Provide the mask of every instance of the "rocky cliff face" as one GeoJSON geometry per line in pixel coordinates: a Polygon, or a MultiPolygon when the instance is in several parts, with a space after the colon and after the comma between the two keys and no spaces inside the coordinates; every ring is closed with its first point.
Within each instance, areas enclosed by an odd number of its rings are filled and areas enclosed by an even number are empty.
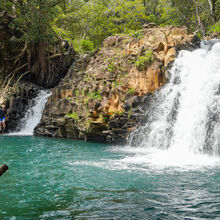
{"type": "Polygon", "coordinates": [[[152,24],[147,26],[141,31],[137,32],[131,36],[127,36],[121,35],[109,37],[103,42],[103,46],[91,57],[85,57],[78,60],[69,70],[68,74],[54,90],[46,105],[41,122],[35,130],[35,134],[43,136],[71,138],[114,143],[125,142],[129,133],[143,123],[145,123],[144,113],[153,93],[164,85],[169,77],[169,73],[168,68],[172,63],[180,49],[195,47],[198,40],[194,35],[188,34],[186,29],[172,26],[160,28],[152,24]]]}

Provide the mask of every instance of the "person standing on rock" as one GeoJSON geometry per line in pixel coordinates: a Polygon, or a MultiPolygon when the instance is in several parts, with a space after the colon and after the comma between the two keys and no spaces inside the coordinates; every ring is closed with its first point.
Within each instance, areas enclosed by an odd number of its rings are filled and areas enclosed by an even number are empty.
{"type": "Polygon", "coordinates": [[[5,125],[5,120],[7,120],[7,115],[5,107],[6,106],[2,106],[0,109],[0,131],[4,131],[6,126],[5,125]]]}

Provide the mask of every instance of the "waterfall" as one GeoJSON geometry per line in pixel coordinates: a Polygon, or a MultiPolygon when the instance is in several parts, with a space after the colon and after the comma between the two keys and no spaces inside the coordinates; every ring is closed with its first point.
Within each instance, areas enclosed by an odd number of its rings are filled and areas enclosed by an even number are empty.
{"type": "Polygon", "coordinates": [[[201,42],[201,48],[193,51],[181,51],[175,61],[170,71],[170,77],[169,81],[163,88],[156,92],[147,113],[147,117],[148,121],[145,126],[141,127],[131,135],[130,143],[135,143],[138,133],[141,138],[141,146],[146,148],[161,149],[169,149],[169,151],[177,152],[180,154],[189,152],[200,153],[216,154],[220,153],[220,40],[212,40],[201,42]]]}
{"type": "Polygon", "coordinates": [[[33,135],[34,128],[37,126],[41,119],[44,108],[46,103],[48,99],[51,94],[51,92],[45,90],[41,90],[33,101],[33,103],[26,113],[24,118],[22,119],[20,124],[17,130],[19,130],[19,131],[15,133],[11,133],[10,135],[24,135],[26,136],[33,135]]]}

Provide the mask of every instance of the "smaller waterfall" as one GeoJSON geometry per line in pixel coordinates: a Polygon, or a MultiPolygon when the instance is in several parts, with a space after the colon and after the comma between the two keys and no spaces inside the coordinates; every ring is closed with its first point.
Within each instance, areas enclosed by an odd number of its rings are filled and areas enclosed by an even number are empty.
{"type": "Polygon", "coordinates": [[[46,103],[48,99],[51,94],[51,92],[46,90],[41,90],[38,94],[36,98],[34,98],[34,105],[26,112],[25,116],[22,120],[18,130],[20,131],[18,132],[9,134],[12,135],[22,135],[26,136],[33,135],[34,128],[37,126],[41,119],[44,108],[46,103]]]}

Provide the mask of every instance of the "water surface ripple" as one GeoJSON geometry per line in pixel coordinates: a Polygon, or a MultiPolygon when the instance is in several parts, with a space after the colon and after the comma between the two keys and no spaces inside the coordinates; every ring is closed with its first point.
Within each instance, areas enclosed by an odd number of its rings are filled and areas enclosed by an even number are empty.
{"type": "Polygon", "coordinates": [[[110,146],[79,141],[28,137],[0,137],[0,164],[5,163],[9,165],[9,171],[0,178],[1,183],[0,192],[0,219],[97,219],[210,219],[220,219],[220,171],[219,160],[210,158],[210,164],[194,166],[174,165],[163,166],[163,164],[157,165],[152,158],[154,154],[142,154],[140,149],[132,151],[128,148],[110,146]],[[145,164],[137,161],[142,159],[141,155],[145,157],[145,164]]]}

